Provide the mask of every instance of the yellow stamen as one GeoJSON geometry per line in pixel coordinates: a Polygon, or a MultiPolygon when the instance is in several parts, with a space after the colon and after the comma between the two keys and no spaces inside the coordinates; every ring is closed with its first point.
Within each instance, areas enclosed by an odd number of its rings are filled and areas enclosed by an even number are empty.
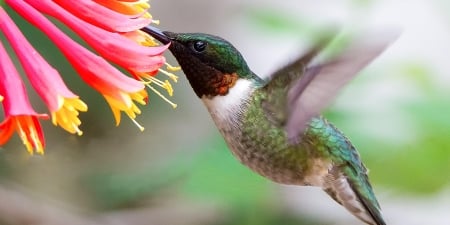
{"type": "Polygon", "coordinates": [[[15,126],[20,137],[28,152],[32,155],[34,154],[33,147],[35,148],[36,153],[40,154],[44,154],[44,151],[42,143],[36,131],[33,120],[31,116],[17,116],[13,118],[14,127],[15,126]],[[32,143],[29,143],[31,139],[32,143]]]}
{"type": "Polygon", "coordinates": [[[24,128],[20,122],[20,120],[19,119],[15,119],[15,121],[17,129],[19,136],[20,137],[28,152],[32,155],[33,155],[33,148],[31,144],[28,140],[27,134],[24,130],[24,128]]]}
{"type": "Polygon", "coordinates": [[[135,30],[137,31],[125,32],[127,33],[122,33],[122,35],[135,42],[143,46],[151,47],[152,46],[157,46],[159,45],[157,41],[156,43],[156,40],[148,34],[140,30],[135,30]]]}
{"type": "Polygon", "coordinates": [[[158,69],[158,71],[169,77],[169,78],[175,82],[179,81],[178,80],[178,76],[177,76],[174,74],[169,72],[162,69],[158,69]]]}
{"type": "Polygon", "coordinates": [[[138,127],[141,132],[143,132],[145,129],[143,126],[138,123],[135,119],[131,119],[134,124],[138,127]]]}
{"type": "MultiPolygon", "coordinates": [[[[147,73],[145,73],[135,72],[135,76],[139,78],[142,82],[147,87],[159,96],[165,101],[170,104],[173,108],[177,108],[177,104],[174,103],[168,99],[160,92],[150,85],[153,83],[160,87],[161,87],[166,90],[169,95],[169,96],[173,96],[173,88],[171,84],[168,80],[162,81],[147,73]]],[[[171,74],[171,78],[176,82],[178,77],[176,75],[166,72],[169,74],[171,74]]]]}
{"type": "MultiPolygon", "coordinates": [[[[30,129],[30,136],[34,146],[35,146],[36,150],[37,153],[42,155],[44,154],[44,150],[41,142],[34,126],[33,124],[33,129],[30,129]]],[[[29,117],[27,118],[28,122],[29,123],[33,123],[31,118],[29,117]]]]}
{"type": "Polygon", "coordinates": [[[120,92],[120,98],[115,98],[104,94],[104,96],[111,108],[116,122],[116,126],[120,125],[121,117],[120,111],[123,111],[141,131],[144,131],[144,127],[139,124],[135,119],[141,112],[140,110],[133,101],[134,101],[142,105],[146,104],[147,93],[144,88],[142,90],[134,93],[130,93],[120,92]]]}
{"type": "Polygon", "coordinates": [[[133,15],[141,13],[145,13],[141,17],[147,18],[151,18],[151,16],[147,11],[150,7],[149,3],[148,5],[148,0],[131,1],[109,0],[93,0],[96,2],[117,12],[129,15],[133,15]]]}
{"type": "Polygon", "coordinates": [[[173,89],[169,81],[168,80],[162,81],[146,73],[136,73],[136,74],[145,86],[147,87],[159,96],[165,101],[170,104],[173,108],[177,108],[177,105],[168,99],[166,97],[153,87],[150,85],[153,83],[164,89],[168,92],[169,96],[173,96],[173,89]]]}
{"type": "Polygon", "coordinates": [[[60,106],[58,110],[54,112],[51,112],[52,122],[55,126],[59,126],[70,133],[75,134],[75,133],[80,136],[84,133],[78,128],[81,123],[78,117],[79,111],[86,112],[88,108],[86,104],[81,100],[77,97],[73,98],[65,98],[61,96],[58,96],[58,102],[60,102],[60,106]]]}
{"type": "Polygon", "coordinates": [[[150,8],[150,3],[149,5],[148,0],[142,0],[133,3],[129,3],[130,7],[132,7],[136,9],[141,12],[145,12],[146,13],[142,16],[145,18],[150,18],[152,17],[150,13],[148,13],[148,9],[150,8]]]}
{"type": "Polygon", "coordinates": [[[130,95],[133,100],[141,104],[142,105],[146,105],[146,101],[145,100],[148,96],[145,90],[142,91],[134,93],[131,93],[130,95]]]}
{"type": "Polygon", "coordinates": [[[147,84],[154,83],[159,86],[166,90],[168,92],[169,96],[173,96],[173,90],[172,86],[168,80],[165,80],[164,82],[154,77],[150,76],[149,76],[145,78],[148,80],[147,82],[143,81],[144,84],[147,84]]]}
{"type": "Polygon", "coordinates": [[[169,70],[173,72],[180,71],[181,69],[181,67],[179,66],[173,66],[166,62],[165,64],[168,71],[169,70]]]}
{"type": "Polygon", "coordinates": [[[126,2],[122,1],[121,4],[123,4],[128,10],[140,13],[145,13],[141,16],[144,18],[152,18],[151,14],[148,11],[149,7],[150,9],[150,3],[149,5],[148,0],[138,0],[140,1],[130,2],[126,2]]]}
{"type": "Polygon", "coordinates": [[[163,95],[157,90],[148,83],[145,83],[146,86],[155,93],[159,96],[165,101],[170,104],[173,108],[176,108],[177,106],[178,105],[172,102],[163,95]]]}
{"type": "Polygon", "coordinates": [[[4,98],[4,97],[0,95],[0,102],[2,102],[4,98]]]}
{"type": "Polygon", "coordinates": [[[160,24],[160,20],[152,19],[152,23],[156,25],[159,25],[160,24]]]}

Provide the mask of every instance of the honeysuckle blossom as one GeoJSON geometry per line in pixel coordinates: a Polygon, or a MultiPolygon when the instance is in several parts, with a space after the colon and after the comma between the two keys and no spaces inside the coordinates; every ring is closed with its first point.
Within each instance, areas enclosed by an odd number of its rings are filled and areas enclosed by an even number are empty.
{"type": "MultiPolygon", "coordinates": [[[[62,22],[74,31],[104,58],[113,62],[124,68],[142,72],[155,71],[164,64],[165,60],[161,54],[169,46],[152,47],[148,47],[135,44],[133,41],[118,33],[105,30],[82,20],[71,14],[63,8],[51,0],[42,0],[38,1],[32,0],[25,0],[28,4],[41,12],[48,14],[62,22]]],[[[35,24],[35,26],[40,26],[45,28],[49,28],[41,22],[35,24]]],[[[47,35],[51,38],[53,32],[47,35]]]]}
{"type": "Polygon", "coordinates": [[[35,151],[38,153],[42,154],[45,144],[42,130],[38,118],[47,118],[48,116],[44,114],[39,114],[35,112],[31,105],[27,96],[25,88],[19,74],[15,68],[5,49],[0,42],[0,95],[3,96],[2,104],[4,109],[5,119],[0,125],[0,145],[5,144],[16,130],[27,149],[31,154],[35,151]]]}
{"type": "Polygon", "coordinates": [[[148,0],[93,0],[97,3],[114,10],[120,13],[122,13],[126,15],[137,15],[141,14],[143,18],[151,18],[151,16],[147,11],[150,7],[149,3],[148,5],[148,0]]]}
{"type": "MultiPolygon", "coordinates": [[[[155,22],[147,11],[150,6],[146,0],[81,0],[77,1],[59,0],[6,0],[5,3],[25,19],[43,32],[58,47],[80,76],[87,84],[103,95],[111,108],[117,125],[119,125],[122,111],[143,131],[143,127],[134,119],[141,112],[136,103],[146,105],[148,96],[145,86],[175,107],[176,105],[166,98],[157,88],[165,89],[168,95],[172,97],[173,90],[169,80],[176,82],[177,76],[160,68],[165,64],[168,70],[177,70],[166,63],[162,55],[168,46],[158,46],[154,39],[139,29],[155,22]],[[43,14],[53,17],[63,23],[78,35],[100,55],[95,54],[73,40],[46,18],[43,14]],[[130,73],[131,77],[126,75],[108,62],[115,63],[130,73]],[[160,80],[154,77],[160,71],[170,79],[160,80]]],[[[5,11],[0,5],[0,29],[16,54],[25,73],[32,86],[47,106],[53,123],[71,133],[81,134],[79,112],[87,111],[87,105],[67,87],[60,75],[33,47],[5,11]]],[[[2,54],[0,89],[0,100],[4,108],[5,117],[0,127],[0,145],[6,143],[16,129],[30,153],[44,153],[44,140],[38,118],[47,118],[47,114],[38,114],[31,107],[21,80],[5,50],[2,54]]]]}
{"type": "Polygon", "coordinates": [[[51,112],[53,125],[59,125],[70,133],[77,133],[81,136],[82,132],[78,127],[81,123],[78,117],[78,111],[86,111],[88,106],[82,101],[66,87],[57,70],[50,66],[45,60],[30,44],[15,25],[11,19],[1,7],[0,9],[0,18],[4,21],[0,24],[0,28],[9,40],[14,40],[11,45],[17,54],[20,61],[25,71],[28,75],[31,84],[46,104],[51,112]]]}
{"type": "MultiPolygon", "coordinates": [[[[114,32],[131,32],[137,30],[146,25],[152,22],[151,16],[144,10],[148,9],[132,5],[140,4],[135,1],[126,2],[122,3],[114,0],[101,1],[83,0],[74,1],[70,0],[53,0],[59,5],[64,8],[75,16],[105,30],[114,32]],[[127,11],[123,13],[117,12],[119,7],[125,7],[127,6],[133,8],[138,8],[142,11],[135,13],[127,13],[127,11]],[[107,7],[97,7],[98,3],[102,4],[107,7]],[[147,15],[141,15],[144,11],[147,15]]],[[[140,11],[138,10],[130,10],[133,11],[140,11]]]]}

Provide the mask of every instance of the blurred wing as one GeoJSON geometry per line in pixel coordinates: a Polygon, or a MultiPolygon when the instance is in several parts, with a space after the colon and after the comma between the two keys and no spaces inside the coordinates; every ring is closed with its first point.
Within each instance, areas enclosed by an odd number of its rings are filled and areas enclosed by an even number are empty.
{"type": "Polygon", "coordinates": [[[302,77],[308,64],[321,52],[323,48],[327,46],[330,42],[338,34],[334,32],[331,32],[326,34],[315,44],[302,55],[293,61],[291,63],[272,74],[268,79],[268,83],[264,86],[264,90],[267,94],[267,99],[263,103],[263,107],[265,110],[266,116],[272,123],[284,126],[287,119],[287,100],[286,96],[292,83],[302,77]]]}
{"type": "Polygon", "coordinates": [[[357,43],[343,51],[339,56],[327,63],[321,65],[309,67],[305,70],[304,75],[292,86],[288,92],[287,103],[288,110],[287,121],[285,127],[290,143],[295,144],[299,142],[300,135],[304,132],[311,118],[318,115],[333,99],[341,88],[350,81],[353,77],[376,57],[382,53],[397,36],[370,43],[357,43]]]}

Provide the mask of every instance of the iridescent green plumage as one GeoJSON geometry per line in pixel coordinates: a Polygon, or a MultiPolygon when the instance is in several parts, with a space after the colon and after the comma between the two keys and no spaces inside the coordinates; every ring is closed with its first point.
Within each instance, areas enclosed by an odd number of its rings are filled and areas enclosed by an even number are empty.
{"type": "Polygon", "coordinates": [[[366,222],[371,223],[376,220],[376,224],[384,224],[377,201],[367,177],[366,169],[360,160],[359,154],[347,138],[335,127],[322,117],[312,118],[299,145],[289,145],[284,127],[273,121],[267,119],[267,112],[264,108],[266,100],[270,97],[264,88],[255,90],[251,96],[252,99],[240,106],[244,113],[236,121],[242,129],[236,129],[224,134],[232,136],[235,142],[241,145],[232,145],[231,148],[240,161],[262,175],[272,180],[280,183],[298,185],[310,185],[323,187],[325,191],[339,203],[345,206],[355,215],[366,222]],[[338,190],[332,183],[340,179],[350,184],[350,190],[338,190]],[[363,213],[369,213],[369,217],[360,214],[363,213]],[[343,194],[347,197],[338,197],[343,194]]]}
{"type": "Polygon", "coordinates": [[[367,177],[367,172],[356,150],[347,138],[336,128],[318,114],[331,100],[338,90],[387,46],[387,41],[372,45],[357,45],[350,47],[334,59],[321,65],[310,65],[311,61],[324,46],[322,42],[288,65],[275,73],[266,80],[261,79],[250,70],[239,52],[228,42],[218,37],[199,33],[178,34],[169,32],[160,32],[147,27],[146,31],[165,43],[171,42],[170,50],[177,59],[198,97],[202,99],[233,154],[244,164],[256,172],[276,182],[295,185],[310,185],[322,187],[331,197],[364,222],[374,225],[385,225],[379,206],[367,177]]]}

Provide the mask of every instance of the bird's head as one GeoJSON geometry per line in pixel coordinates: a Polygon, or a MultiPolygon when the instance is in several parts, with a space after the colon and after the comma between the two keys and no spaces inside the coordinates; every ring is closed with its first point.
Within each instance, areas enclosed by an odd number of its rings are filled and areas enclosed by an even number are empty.
{"type": "Polygon", "coordinates": [[[170,43],[169,49],[176,59],[187,77],[191,85],[198,97],[206,96],[211,97],[219,95],[226,95],[231,87],[232,88],[238,79],[258,79],[254,73],[249,68],[246,62],[238,50],[229,42],[219,37],[207,34],[199,33],[175,33],[166,31],[162,32],[152,27],[147,27],[142,29],[143,30],[164,44],[170,43]]]}

